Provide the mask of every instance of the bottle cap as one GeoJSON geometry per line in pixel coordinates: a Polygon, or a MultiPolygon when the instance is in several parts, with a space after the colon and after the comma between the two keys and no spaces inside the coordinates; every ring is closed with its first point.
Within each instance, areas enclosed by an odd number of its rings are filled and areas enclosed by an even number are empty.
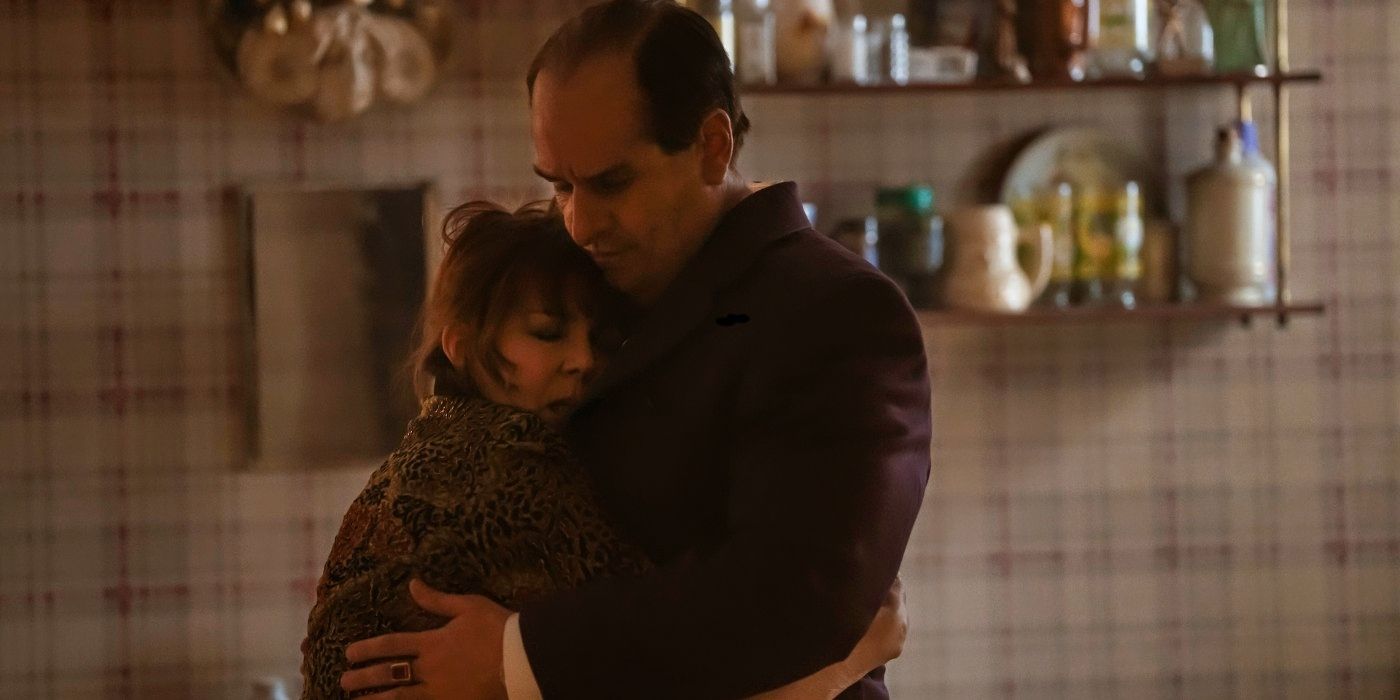
{"type": "Polygon", "coordinates": [[[1251,155],[1259,153],[1260,149],[1258,130],[1257,126],[1253,121],[1243,120],[1236,123],[1236,125],[1244,154],[1251,155]]]}

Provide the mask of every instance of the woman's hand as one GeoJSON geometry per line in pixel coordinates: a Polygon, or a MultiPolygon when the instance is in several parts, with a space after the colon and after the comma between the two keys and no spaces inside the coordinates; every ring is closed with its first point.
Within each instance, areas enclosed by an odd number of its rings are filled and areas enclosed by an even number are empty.
{"type": "Polygon", "coordinates": [[[831,700],[859,681],[870,672],[900,656],[907,633],[908,625],[901,580],[896,578],[871,624],[848,657],[804,678],[779,688],[752,696],[748,700],[812,700],[816,698],[831,700]]]}
{"type": "Polygon", "coordinates": [[[859,672],[861,677],[901,655],[908,630],[908,620],[901,580],[896,577],[873,621],[844,663],[854,670],[859,672]]]}
{"type": "Polygon", "coordinates": [[[379,662],[345,672],[341,678],[341,685],[347,692],[383,688],[380,692],[365,697],[371,700],[434,699],[505,700],[506,694],[502,672],[502,639],[506,622],[511,612],[483,596],[449,594],[438,591],[415,579],[410,584],[410,592],[415,602],[426,611],[452,619],[439,629],[413,633],[394,633],[359,641],[346,648],[346,656],[352,665],[372,661],[379,662]],[[396,681],[389,665],[406,660],[409,664],[410,682],[396,681]]]}

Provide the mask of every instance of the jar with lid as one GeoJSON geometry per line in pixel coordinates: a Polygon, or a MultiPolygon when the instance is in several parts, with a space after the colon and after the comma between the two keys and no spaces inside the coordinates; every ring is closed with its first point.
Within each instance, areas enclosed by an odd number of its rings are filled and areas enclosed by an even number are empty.
{"type": "Polygon", "coordinates": [[[880,268],[903,289],[915,305],[925,306],[932,302],[933,279],[943,263],[943,233],[942,220],[934,211],[934,190],[930,186],[917,184],[904,187],[881,188],[877,192],[878,243],[877,252],[880,268]]]}

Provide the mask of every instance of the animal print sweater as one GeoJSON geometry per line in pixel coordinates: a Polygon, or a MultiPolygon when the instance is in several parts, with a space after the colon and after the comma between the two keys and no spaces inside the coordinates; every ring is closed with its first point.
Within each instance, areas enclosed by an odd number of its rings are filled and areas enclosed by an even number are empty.
{"type": "Polygon", "coordinates": [[[559,436],[531,413],[479,399],[437,395],[427,399],[397,450],[376,470],[346,513],[319,582],[303,648],[304,699],[345,698],[338,679],[348,668],[344,649],[352,642],[393,631],[416,631],[438,627],[446,621],[417,608],[406,586],[413,577],[446,592],[482,594],[513,610],[532,597],[577,587],[593,577],[639,573],[649,566],[641,553],[623,542],[607,521],[586,476],[559,436]]]}

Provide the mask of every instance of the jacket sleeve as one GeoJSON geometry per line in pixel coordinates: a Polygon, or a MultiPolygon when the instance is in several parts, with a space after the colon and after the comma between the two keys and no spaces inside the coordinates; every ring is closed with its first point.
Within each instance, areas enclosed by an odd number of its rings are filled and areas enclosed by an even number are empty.
{"type": "Polygon", "coordinates": [[[929,476],[930,416],[928,374],[919,325],[905,298],[887,278],[863,272],[832,285],[825,297],[764,332],[773,333],[750,365],[737,405],[728,464],[730,483],[725,541],[710,554],[680,560],[636,580],[605,580],[525,607],[519,620],[529,660],[546,698],[636,697],[713,698],[740,697],[791,682],[845,657],[869,624],[899,567],[929,476]]]}

